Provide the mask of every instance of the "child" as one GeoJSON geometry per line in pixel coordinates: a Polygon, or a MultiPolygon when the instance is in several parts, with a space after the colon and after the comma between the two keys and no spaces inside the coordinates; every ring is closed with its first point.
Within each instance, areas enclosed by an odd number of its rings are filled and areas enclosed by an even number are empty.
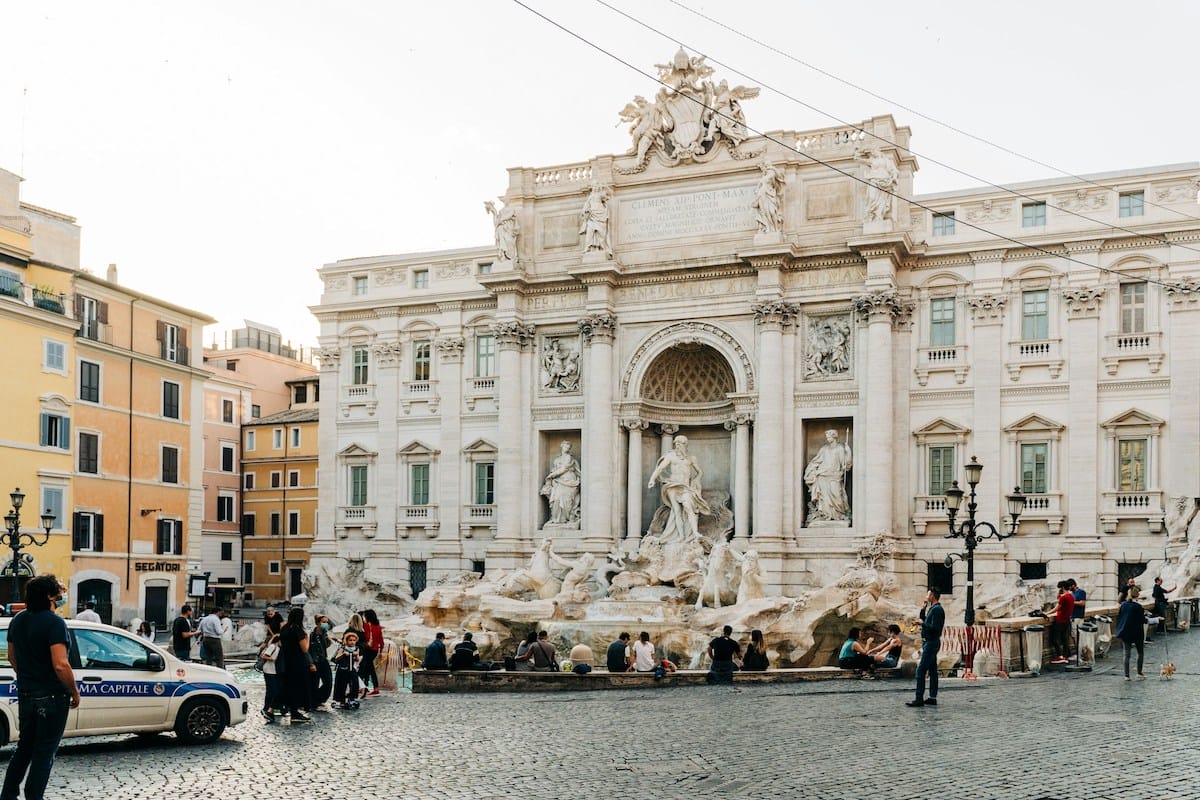
{"type": "Polygon", "coordinates": [[[359,705],[358,699],[359,691],[359,671],[362,655],[358,647],[358,634],[348,630],[344,635],[334,656],[331,660],[335,673],[333,696],[334,696],[333,708],[357,709],[359,705]]]}
{"type": "Polygon", "coordinates": [[[265,686],[265,693],[263,706],[260,713],[268,724],[275,721],[273,710],[280,695],[280,679],[278,675],[276,662],[280,649],[278,642],[278,635],[268,634],[267,638],[260,647],[259,655],[263,660],[263,671],[265,686]]]}

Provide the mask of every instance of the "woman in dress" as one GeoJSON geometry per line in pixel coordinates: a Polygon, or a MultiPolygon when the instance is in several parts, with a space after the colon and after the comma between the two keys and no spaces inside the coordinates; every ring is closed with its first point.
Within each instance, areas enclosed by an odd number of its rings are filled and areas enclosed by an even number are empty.
{"type": "Polygon", "coordinates": [[[316,669],[308,655],[309,640],[305,627],[303,607],[296,606],[291,609],[279,635],[280,652],[277,658],[277,671],[279,675],[279,685],[282,701],[286,706],[293,723],[304,723],[311,720],[303,711],[312,705],[310,698],[311,681],[310,673],[316,669]]]}
{"type": "Polygon", "coordinates": [[[560,445],[560,455],[554,459],[551,469],[545,480],[540,493],[548,498],[550,514],[548,523],[560,525],[575,523],[579,521],[581,476],[579,463],[571,454],[571,442],[563,441],[560,445]]]}

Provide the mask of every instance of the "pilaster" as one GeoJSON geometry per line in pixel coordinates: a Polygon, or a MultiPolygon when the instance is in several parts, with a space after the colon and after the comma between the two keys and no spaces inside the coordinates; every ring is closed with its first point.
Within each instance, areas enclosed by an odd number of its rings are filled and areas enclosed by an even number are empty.
{"type": "Polygon", "coordinates": [[[611,314],[599,312],[590,314],[579,321],[578,326],[588,353],[588,371],[584,377],[585,411],[584,493],[581,524],[587,549],[595,553],[606,553],[616,544],[618,524],[614,522],[617,505],[614,501],[614,486],[613,475],[617,473],[616,456],[615,421],[613,417],[613,343],[616,331],[616,318],[611,314]]]}

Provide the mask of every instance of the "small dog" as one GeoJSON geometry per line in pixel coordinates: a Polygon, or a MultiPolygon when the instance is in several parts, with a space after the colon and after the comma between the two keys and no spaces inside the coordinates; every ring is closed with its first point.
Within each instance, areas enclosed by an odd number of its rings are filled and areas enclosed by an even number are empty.
{"type": "Polygon", "coordinates": [[[1176,666],[1173,661],[1168,663],[1161,665],[1160,678],[1163,680],[1167,680],[1172,679],[1176,671],[1176,666]]]}

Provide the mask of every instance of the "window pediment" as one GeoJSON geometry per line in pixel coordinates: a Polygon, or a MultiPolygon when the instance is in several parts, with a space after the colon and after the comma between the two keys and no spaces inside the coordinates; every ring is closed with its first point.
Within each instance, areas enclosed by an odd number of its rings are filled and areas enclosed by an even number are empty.
{"type": "Polygon", "coordinates": [[[954,422],[943,417],[939,417],[914,431],[914,435],[920,437],[938,435],[966,435],[970,433],[970,429],[962,426],[954,422]]]}
{"type": "Polygon", "coordinates": [[[1038,414],[1033,413],[1003,428],[1006,433],[1015,434],[1030,432],[1062,432],[1066,426],[1038,414]]]}
{"type": "Polygon", "coordinates": [[[1139,410],[1134,407],[1101,423],[1102,428],[1117,431],[1124,429],[1150,430],[1157,433],[1165,421],[1155,416],[1139,410]]]}
{"type": "Polygon", "coordinates": [[[349,460],[373,460],[377,458],[378,454],[365,448],[357,443],[353,443],[337,453],[338,459],[349,460]]]}
{"type": "Polygon", "coordinates": [[[476,440],[462,449],[465,454],[478,456],[485,455],[494,455],[499,452],[497,447],[494,443],[482,438],[476,440]]]}
{"type": "Polygon", "coordinates": [[[439,455],[440,451],[418,440],[414,440],[397,451],[399,455],[406,458],[422,457],[431,457],[439,455]]]}

